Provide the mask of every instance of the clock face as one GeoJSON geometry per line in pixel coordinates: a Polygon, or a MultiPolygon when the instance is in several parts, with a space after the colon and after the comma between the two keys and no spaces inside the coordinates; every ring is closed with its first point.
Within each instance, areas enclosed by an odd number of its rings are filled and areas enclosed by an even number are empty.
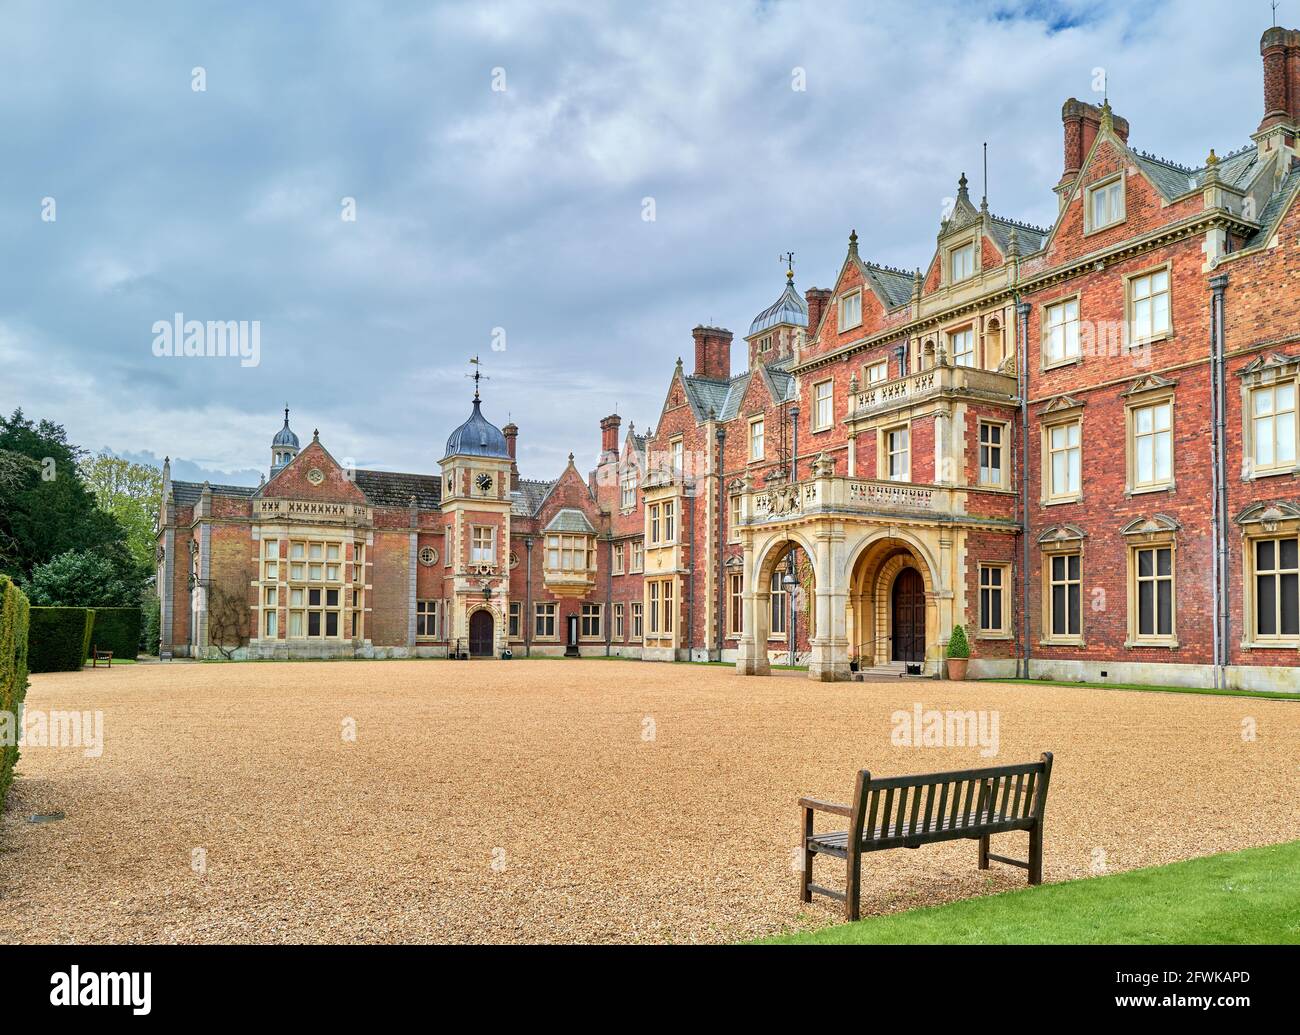
{"type": "Polygon", "coordinates": [[[486,473],[480,473],[477,477],[476,484],[481,491],[486,493],[491,489],[493,482],[492,477],[486,473]]]}

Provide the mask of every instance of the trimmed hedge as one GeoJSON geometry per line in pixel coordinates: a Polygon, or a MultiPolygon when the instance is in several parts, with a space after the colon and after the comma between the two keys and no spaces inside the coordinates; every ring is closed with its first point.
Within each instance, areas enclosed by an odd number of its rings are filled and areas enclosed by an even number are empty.
{"type": "Polygon", "coordinates": [[[111,651],[115,659],[135,659],[138,653],[143,621],[143,610],[137,607],[95,607],[94,612],[93,634],[91,638],[92,646],[102,651],[111,651]]]}
{"type": "Polygon", "coordinates": [[[94,609],[73,607],[32,607],[30,611],[28,642],[28,664],[30,672],[77,671],[83,667],[90,648],[95,614],[94,609]]]}
{"type": "Polygon", "coordinates": [[[19,714],[28,684],[27,656],[28,646],[29,601],[7,576],[0,575],[0,810],[3,810],[5,798],[13,776],[13,770],[18,758],[19,714]]]}

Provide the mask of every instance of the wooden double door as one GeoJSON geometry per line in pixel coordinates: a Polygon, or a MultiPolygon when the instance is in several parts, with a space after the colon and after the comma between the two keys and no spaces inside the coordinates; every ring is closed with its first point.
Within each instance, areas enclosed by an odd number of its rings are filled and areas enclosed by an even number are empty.
{"type": "Polygon", "coordinates": [[[892,660],[919,664],[925,660],[926,642],[926,605],[924,583],[920,574],[915,568],[903,568],[895,578],[891,592],[892,628],[892,660]]]}
{"type": "Polygon", "coordinates": [[[469,652],[472,657],[491,657],[494,652],[494,619],[492,614],[484,609],[475,612],[470,616],[469,629],[469,652]]]}

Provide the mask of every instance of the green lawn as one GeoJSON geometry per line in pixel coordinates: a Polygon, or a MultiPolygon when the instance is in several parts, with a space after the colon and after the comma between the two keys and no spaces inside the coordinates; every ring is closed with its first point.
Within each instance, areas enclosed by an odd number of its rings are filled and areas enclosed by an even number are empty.
{"type": "Polygon", "coordinates": [[[1300,841],[1104,876],[1019,890],[768,939],[771,944],[1300,944],[1300,841]]]}
{"type": "Polygon", "coordinates": [[[1124,683],[1105,683],[1057,680],[1016,678],[980,678],[980,682],[1041,685],[1071,688],[1089,688],[1138,691],[1245,697],[1264,699],[1300,701],[1300,693],[1278,692],[1231,689],[1197,688],[1163,685],[1151,685],[1124,683]]]}

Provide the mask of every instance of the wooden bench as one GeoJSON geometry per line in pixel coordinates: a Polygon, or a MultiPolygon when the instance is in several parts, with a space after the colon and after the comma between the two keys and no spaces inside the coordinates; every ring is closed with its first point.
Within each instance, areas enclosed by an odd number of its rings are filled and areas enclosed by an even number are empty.
{"type": "Polygon", "coordinates": [[[98,667],[99,661],[107,661],[107,667],[111,668],[113,655],[113,651],[101,651],[96,646],[92,648],[92,668],[98,667]]]}
{"type": "Polygon", "coordinates": [[[869,770],[859,771],[852,805],[830,803],[804,797],[798,801],[803,813],[803,866],[800,881],[801,902],[810,902],[814,892],[843,902],[845,918],[856,921],[860,915],[860,862],[863,853],[965,838],[979,841],[978,868],[987,870],[990,860],[1027,869],[1029,885],[1042,882],[1042,824],[1052,765],[1052,754],[1046,751],[1036,763],[872,780],[869,770]],[[813,883],[813,859],[818,853],[845,860],[847,871],[844,893],[813,883]],[[992,854],[989,850],[990,835],[1021,829],[1029,832],[1029,858],[1027,862],[992,854]],[[821,811],[849,818],[849,830],[818,834],[814,830],[814,813],[821,811]]]}

